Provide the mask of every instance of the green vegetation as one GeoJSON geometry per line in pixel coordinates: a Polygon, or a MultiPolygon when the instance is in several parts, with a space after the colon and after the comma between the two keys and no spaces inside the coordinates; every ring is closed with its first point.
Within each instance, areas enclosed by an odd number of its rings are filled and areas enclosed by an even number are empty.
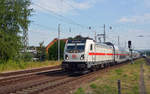
{"type": "MultiPolygon", "coordinates": [[[[139,82],[140,68],[140,64],[143,63],[144,63],[144,59],[138,59],[140,60],[136,60],[134,64],[128,64],[116,69],[113,69],[108,72],[99,74],[99,76],[96,81],[90,83],[86,85],[85,85],[82,87],[85,92],[85,94],[115,94],[119,93],[117,91],[117,81],[120,80],[121,80],[121,90],[122,94],[138,94],[139,92],[139,82]]],[[[149,70],[147,70],[148,72],[146,73],[149,73],[150,71],[150,67],[149,65],[149,70]]],[[[147,78],[148,83],[150,83],[149,78],[147,78]]],[[[77,94],[81,94],[83,93],[79,93],[77,94]]],[[[150,75],[149,76],[150,78],[150,75]]],[[[149,87],[150,89],[150,86],[149,87]]]]}
{"type": "Polygon", "coordinates": [[[117,92],[115,87],[109,86],[110,85],[105,85],[103,86],[98,86],[98,87],[93,89],[93,94],[118,94],[115,92],[117,92]]]}
{"type": "Polygon", "coordinates": [[[24,61],[20,62],[15,62],[12,60],[10,60],[6,63],[0,63],[0,72],[12,71],[26,69],[37,68],[41,67],[54,66],[62,64],[60,63],[62,62],[55,61],[51,61],[37,62],[22,62],[24,61]]]}
{"type": "Polygon", "coordinates": [[[23,32],[28,30],[28,26],[30,22],[29,17],[30,16],[31,16],[32,9],[29,8],[30,4],[31,4],[30,0],[0,0],[0,60],[7,61],[10,59],[12,59],[13,60],[18,58],[19,53],[22,46],[22,38],[24,38],[20,35],[24,33],[23,32]]]}
{"type": "MultiPolygon", "coordinates": [[[[58,58],[58,42],[56,42],[48,49],[48,53],[49,55],[48,56],[49,60],[57,60],[58,58]]],[[[63,59],[64,52],[65,42],[66,41],[61,40],[60,43],[60,58],[63,59]]]]}
{"type": "Polygon", "coordinates": [[[121,75],[123,72],[124,71],[120,68],[118,69],[115,70],[115,71],[117,75],[121,75]]]}
{"type": "Polygon", "coordinates": [[[25,62],[27,62],[32,61],[33,55],[30,53],[23,53],[23,55],[22,53],[17,61],[16,60],[14,61],[18,62],[22,60],[25,62]]]}
{"type": "Polygon", "coordinates": [[[40,62],[41,61],[47,60],[47,56],[46,49],[44,46],[44,41],[39,43],[39,47],[37,49],[37,56],[35,57],[39,58],[40,62]]]}
{"type": "Polygon", "coordinates": [[[90,85],[91,88],[96,89],[97,87],[97,85],[93,83],[90,85]]]}
{"type": "MultiPolygon", "coordinates": [[[[56,65],[60,64],[60,63],[52,61],[38,62],[29,62],[33,60],[33,57],[39,58],[40,61],[42,61],[46,60],[47,56],[46,53],[45,48],[43,45],[44,42],[41,42],[40,45],[37,50],[37,54],[38,55],[34,56],[36,54],[26,53],[22,51],[24,47],[26,47],[23,42],[24,42],[24,38],[23,34],[26,32],[28,32],[28,27],[31,21],[30,22],[29,18],[32,14],[33,9],[31,9],[30,4],[31,6],[31,1],[29,0],[0,0],[0,72],[7,71],[25,69],[39,67],[52,65],[56,65]]],[[[63,52],[61,55],[62,56],[63,52]]],[[[55,51],[54,53],[56,53],[55,51]]]]}
{"type": "Polygon", "coordinates": [[[85,94],[84,90],[82,89],[84,88],[78,88],[76,92],[73,94],[85,94]]]}

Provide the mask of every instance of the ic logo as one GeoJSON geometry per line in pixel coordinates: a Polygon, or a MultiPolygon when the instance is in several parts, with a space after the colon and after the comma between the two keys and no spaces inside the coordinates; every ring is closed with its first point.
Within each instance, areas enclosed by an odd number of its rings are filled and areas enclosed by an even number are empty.
{"type": "Polygon", "coordinates": [[[74,54],[73,53],[72,58],[76,58],[76,55],[74,54]]]}

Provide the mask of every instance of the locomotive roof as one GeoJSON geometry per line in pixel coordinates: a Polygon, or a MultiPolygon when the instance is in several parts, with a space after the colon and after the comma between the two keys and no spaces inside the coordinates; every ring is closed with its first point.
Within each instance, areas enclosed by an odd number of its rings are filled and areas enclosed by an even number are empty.
{"type": "Polygon", "coordinates": [[[87,41],[85,40],[68,40],[68,43],[85,43],[87,41]]]}
{"type": "Polygon", "coordinates": [[[97,43],[95,44],[105,48],[112,48],[112,46],[110,45],[108,45],[104,43],[97,43]]]}
{"type": "Polygon", "coordinates": [[[94,39],[88,38],[82,38],[80,39],[70,39],[69,38],[68,43],[85,43],[87,39],[92,40],[94,39]]]}

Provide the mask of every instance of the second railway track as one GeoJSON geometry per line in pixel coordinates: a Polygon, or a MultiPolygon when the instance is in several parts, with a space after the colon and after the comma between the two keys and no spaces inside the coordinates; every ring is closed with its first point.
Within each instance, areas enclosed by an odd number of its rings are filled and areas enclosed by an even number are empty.
{"type": "Polygon", "coordinates": [[[0,79],[0,86],[4,86],[9,84],[10,85],[11,84],[23,82],[34,79],[39,79],[43,77],[45,77],[43,76],[47,74],[52,75],[57,73],[61,73],[63,71],[59,70],[54,70],[56,71],[51,71],[41,72],[28,74],[16,76],[2,79],[0,79]]]}
{"type": "Polygon", "coordinates": [[[23,81],[30,80],[42,77],[44,75],[39,75],[41,74],[45,74],[50,72],[51,71],[53,72],[50,73],[55,72],[59,72],[60,68],[60,66],[56,66],[52,67],[46,67],[34,69],[26,70],[19,71],[13,72],[4,73],[0,73],[0,87],[3,86],[8,85],[6,84],[11,84],[23,81]],[[56,71],[52,71],[53,70],[57,70],[56,71]]]}
{"type": "Polygon", "coordinates": [[[33,69],[23,70],[11,72],[4,73],[0,73],[0,78],[4,77],[15,76],[23,74],[32,73],[36,72],[40,72],[53,69],[57,69],[61,67],[59,66],[52,66],[48,67],[38,68],[33,69]]]}

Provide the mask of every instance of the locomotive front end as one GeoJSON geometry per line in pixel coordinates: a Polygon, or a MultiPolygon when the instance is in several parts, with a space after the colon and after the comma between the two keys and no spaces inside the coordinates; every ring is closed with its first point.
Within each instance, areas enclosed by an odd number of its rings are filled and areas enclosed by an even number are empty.
{"type": "Polygon", "coordinates": [[[87,66],[85,60],[85,46],[86,40],[68,40],[66,43],[64,51],[64,61],[62,63],[62,69],[66,71],[72,72],[73,71],[81,71],[85,70],[87,66]]]}

